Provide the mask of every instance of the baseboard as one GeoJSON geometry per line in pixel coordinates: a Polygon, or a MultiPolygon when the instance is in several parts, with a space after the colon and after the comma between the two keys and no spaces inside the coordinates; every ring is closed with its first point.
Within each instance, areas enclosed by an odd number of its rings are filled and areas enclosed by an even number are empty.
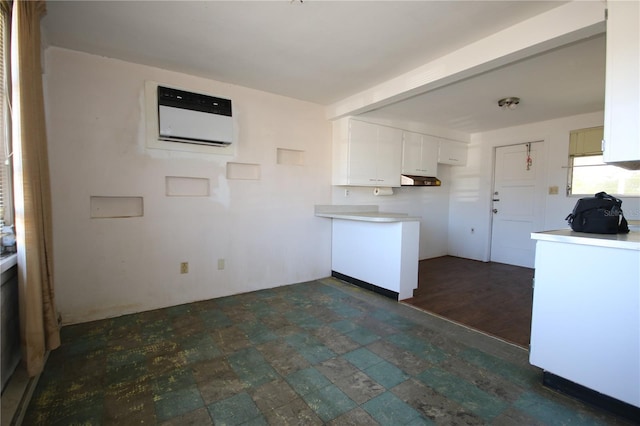
{"type": "Polygon", "coordinates": [[[335,271],[332,271],[332,276],[343,281],[353,284],[357,286],[374,292],[381,295],[397,301],[399,300],[399,293],[386,289],[364,281],[345,275],[335,271]]]}
{"type": "Polygon", "coordinates": [[[551,373],[543,371],[543,385],[580,400],[586,403],[633,421],[640,419],[640,408],[600,393],[551,373]]]}

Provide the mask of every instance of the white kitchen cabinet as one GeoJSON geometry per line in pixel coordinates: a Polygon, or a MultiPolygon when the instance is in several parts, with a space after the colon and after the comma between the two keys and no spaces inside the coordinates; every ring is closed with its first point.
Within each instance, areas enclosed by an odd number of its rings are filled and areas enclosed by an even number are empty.
{"type": "Polygon", "coordinates": [[[467,151],[468,149],[467,144],[460,142],[448,140],[439,140],[439,146],[438,163],[444,164],[464,166],[467,162],[467,151]]]}
{"type": "Polygon", "coordinates": [[[402,146],[402,130],[351,119],[344,119],[334,123],[333,148],[334,152],[333,173],[333,185],[342,185],[388,187],[395,187],[400,186],[402,146]]]}
{"type": "Polygon", "coordinates": [[[355,282],[364,287],[375,286],[375,291],[398,300],[403,300],[413,297],[413,292],[418,284],[419,244],[420,224],[419,220],[401,218],[396,221],[371,221],[369,216],[360,220],[343,220],[337,217],[332,222],[332,275],[349,282],[355,282]]]}
{"type": "MultiPolygon", "coordinates": [[[[623,162],[640,161],[640,25],[640,1],[607,1],[608,12],[606,40],[606,64],[604,132],[603,153],[605,162],[623,162]]],[[[633,166],[628,164],[629,168],[638,168],[639,162],[633,166]]]]}
{"type": "Polygon", "coordinates": [[[439,144],[438,139],[432,136],[411,132],[403,131],[403,137],[402,160],[402,174],[409,175],[434,177],[437,176],[438,150],[439,144]]]}
{"type": "Polygon", "coordinates": [[[640,237],[637,233],[605,235],[579,233],[567,229],[531,234],[536,241],[535,278],[532,312],[530,362],[547,372],[636,407],[640,407],[640,279],[640,237]]]}

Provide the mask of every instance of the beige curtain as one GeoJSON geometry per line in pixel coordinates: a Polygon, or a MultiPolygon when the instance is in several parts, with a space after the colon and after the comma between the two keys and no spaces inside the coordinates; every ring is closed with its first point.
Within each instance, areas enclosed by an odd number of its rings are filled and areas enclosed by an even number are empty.
{"type": "Polygon", "coordinates": [[[14,169],[15,222],[17,243],[21,339],[23,362],[29,375],[33,376],[42,371],[46,352],[60,346],[59,329],[56,312],[53,279],[51,199],[42,83],[40,33],[40,20],[46,9],[44,1],[14,0],[12,12],[11,42],[12,104],[14,169]]]}

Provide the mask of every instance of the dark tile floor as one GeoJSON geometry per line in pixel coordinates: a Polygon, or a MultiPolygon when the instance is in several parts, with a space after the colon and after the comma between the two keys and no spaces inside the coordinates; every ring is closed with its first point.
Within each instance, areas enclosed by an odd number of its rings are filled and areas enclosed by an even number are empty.
{"type": "Polygon", "coordinates": [[[541,372],[527,364],[527,351],[331,278],[62,328],[63,345],[51,354],[26,413],[24,425],[99,425],[103,424],[224,425],[350,425],[461,425],[626,424],[618,419],[541,387],[541,372]]]}

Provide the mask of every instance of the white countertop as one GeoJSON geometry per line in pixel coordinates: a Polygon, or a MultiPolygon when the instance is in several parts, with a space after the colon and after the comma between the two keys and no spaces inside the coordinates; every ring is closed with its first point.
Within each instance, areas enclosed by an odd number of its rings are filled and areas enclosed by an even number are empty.
{"type": "Polygon", "coordinates": [[[378,206],[372,205],[317,205],[315,208],[315,216],[336,219],[361,221],[376,222],[396,222],[419,221],[421,217],[413,217],[405,213],[383,212],[378,212],[378,206]]]}
{"type": "Polygon", "coordinates": [[[365,212],[354,212],[350,213],[316,213],[316,216],[337,219],[362,221],[377,222],[393,222],[416,221],[421,219],[417,217],[412,217],[402,213],[365,212]]]}
{"type": "Polygon", "coordinates": [[[615,248],[632,250],[636,250],[640,251],[640,232],[636,231],[632,231],[627,234],[599,234],[576,232],[569,229],[556,230],[532,233],[531,238],[536,240],[576,244],[615,248]]]}

